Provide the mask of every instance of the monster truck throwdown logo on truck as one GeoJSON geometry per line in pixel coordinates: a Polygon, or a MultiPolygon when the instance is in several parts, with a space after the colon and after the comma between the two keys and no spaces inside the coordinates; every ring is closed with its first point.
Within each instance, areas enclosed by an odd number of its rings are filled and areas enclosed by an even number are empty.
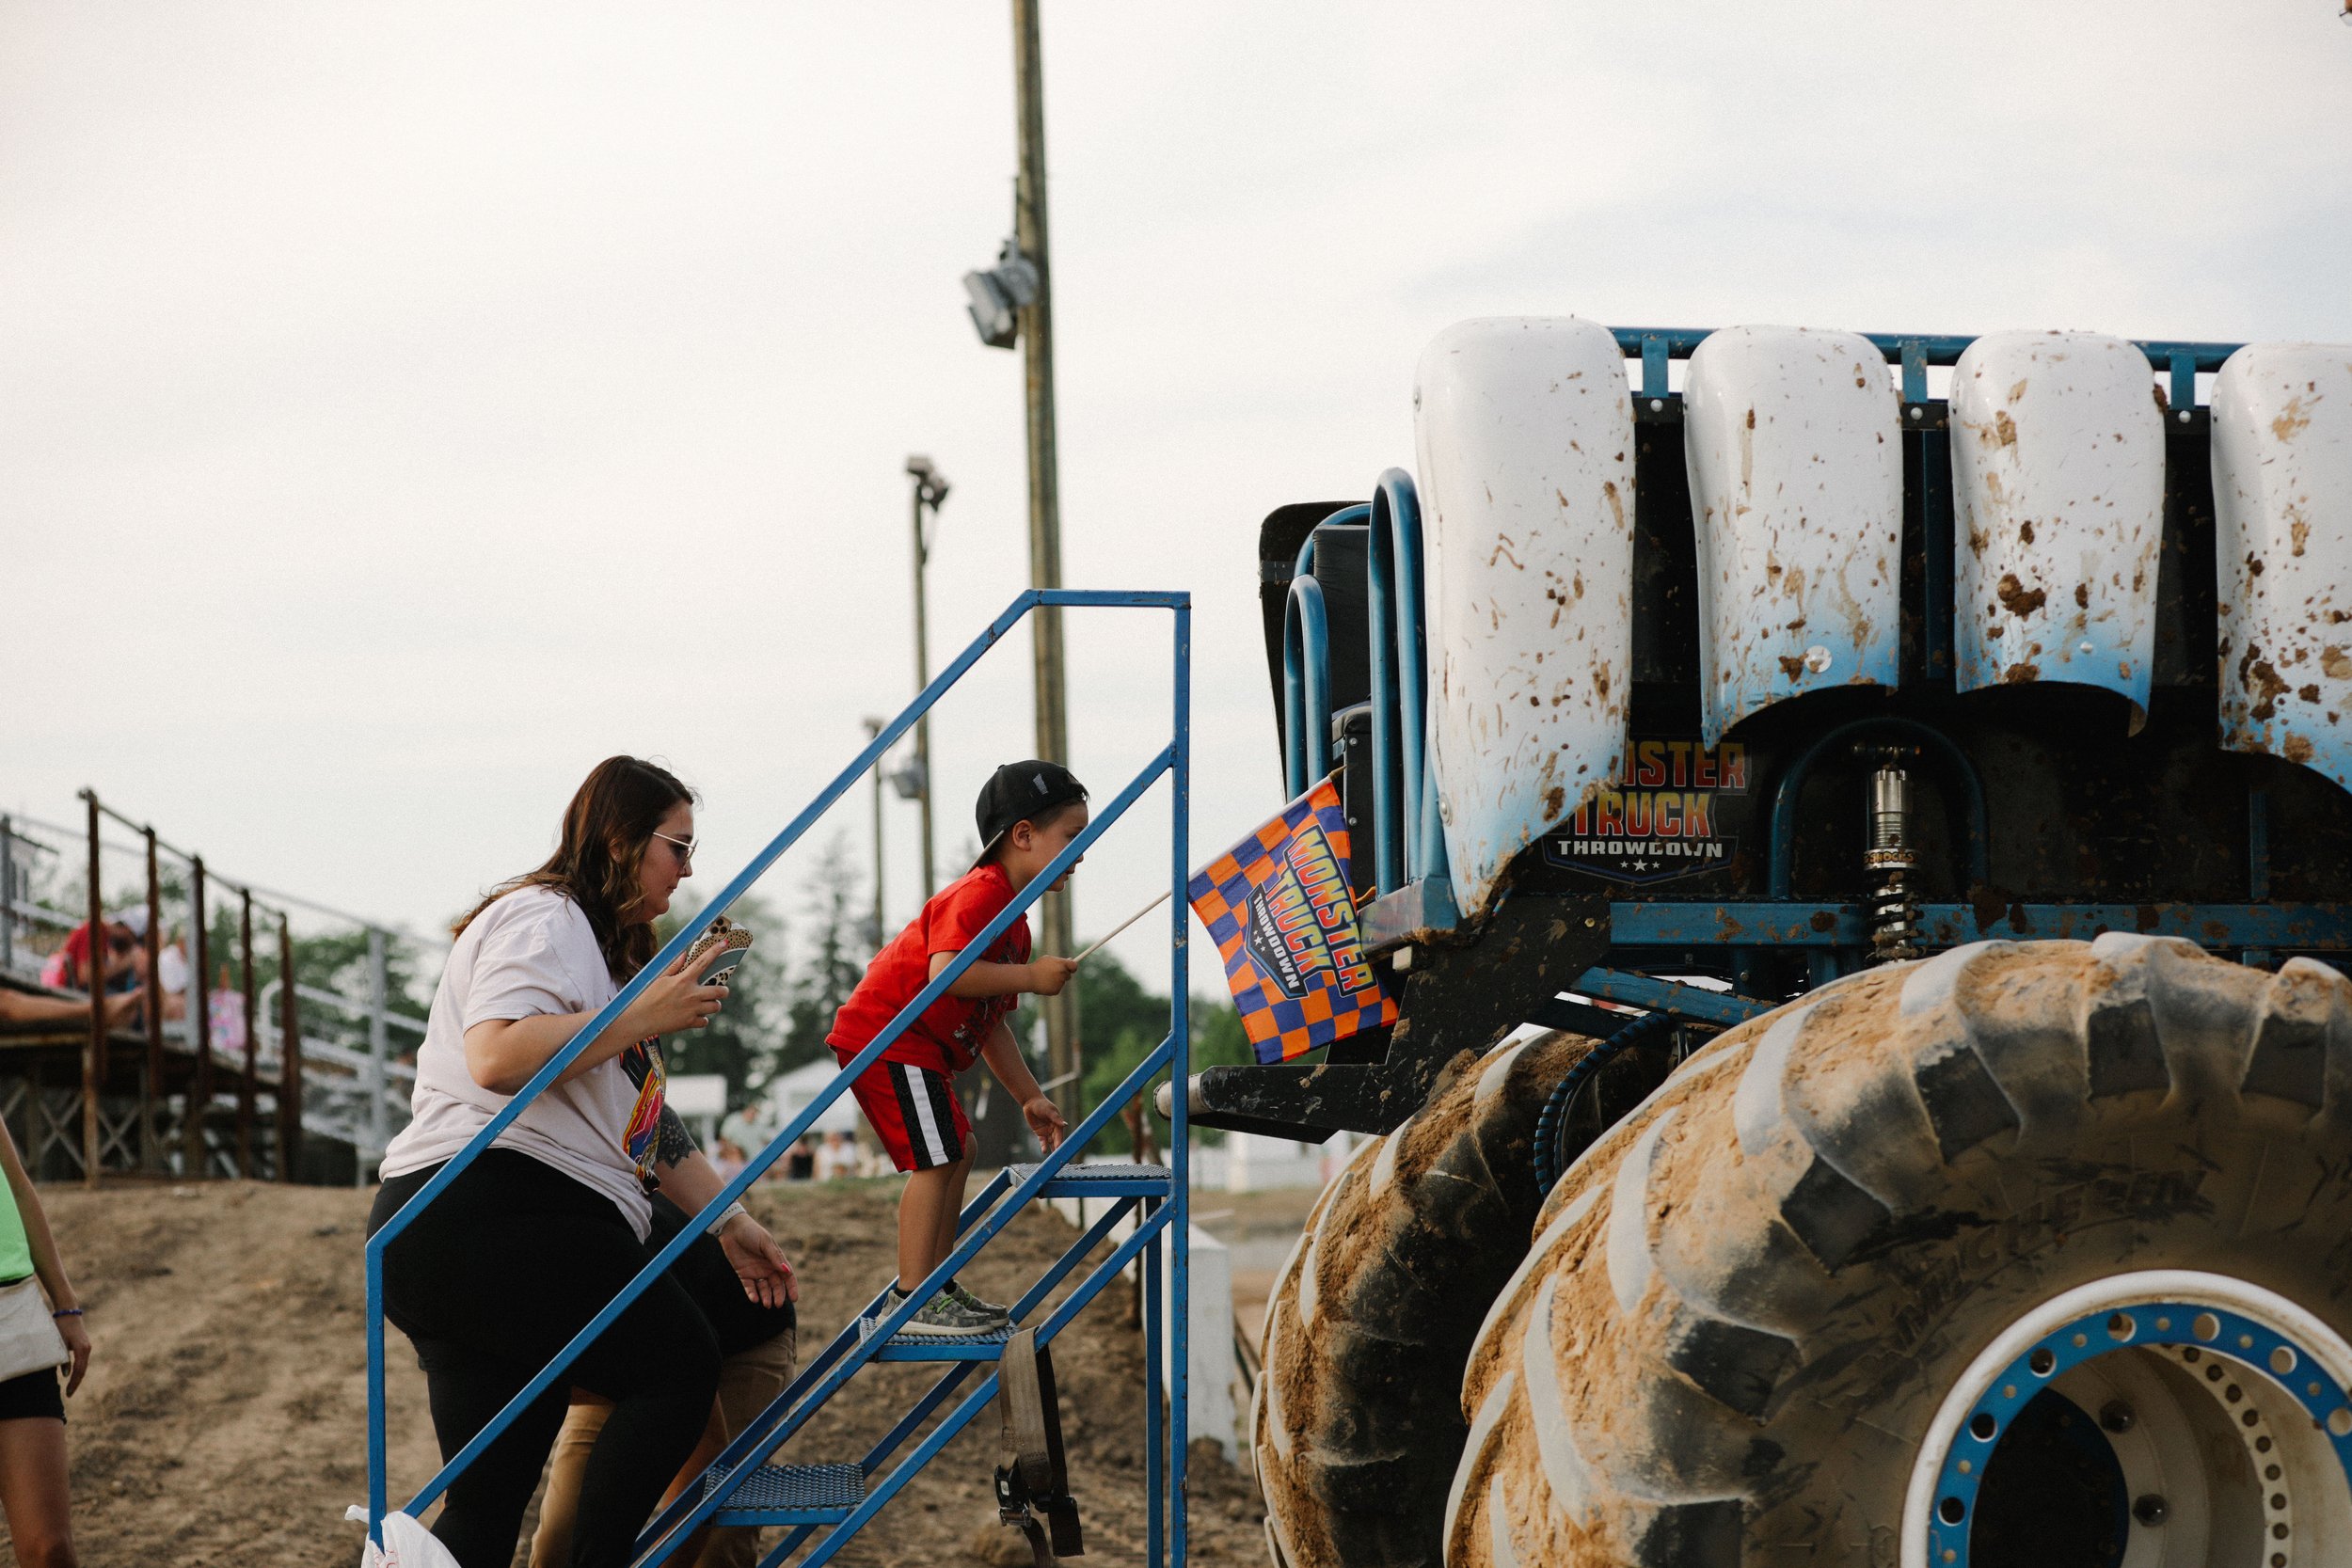
{"type": "Polygon", "coordinates": [[[1717,809],[1723,798],[1747,793],[1747,758],[1742,744],[1726,741],[1710,750],[1695,739],[1647,739],[1633,744],[1620,778],[1577,809],[1562,832],[1545,838],[1543,859],[1554,866],[1628,882],[1656,881],[1724,868],[1736,848],[1736,837],[1717,831],[1717,809]]]}

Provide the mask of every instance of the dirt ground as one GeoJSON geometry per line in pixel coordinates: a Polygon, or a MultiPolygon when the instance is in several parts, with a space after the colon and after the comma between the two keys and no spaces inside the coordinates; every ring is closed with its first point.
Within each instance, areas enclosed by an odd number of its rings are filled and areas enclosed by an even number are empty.
{"type": "MultiPolygon", "coordinates": [[[[364,1294],[359,1253],[370,1192],[218,1182],[199,1187],[45,1188],[42,1196],[85,1302],[96,1352],[87,1382],[68,1406],[76,1538],[84,1562],[348,1568],[358,1557],[361,1531],[342,1512],[366,1496],[364,1294]]],[[[1128,1288],[1115,1281],[1056,1343],[1065,1434],[1092,1563],[1139,1562],[1144,1531],[1141,1343],[1127,1319],[1128,1288]]],[[[892,1268],[896,1181],[763,1187],[752,1203],[801,1268],[803,1352],[821,1347],[892,1268]]],[[[991,1492],[997,1425],[992,1409],[959,1436],[836,1560],[850,1564],[1024,1565],[1027,1549],[995,1519],[991,1492]]],[[[1253,1482],[1200,1443],[1192,1465],[1192,1561],[1216,1568],[1263,1563],[1263,1513],[1253,1482]]],[[[907,1364],[868,1368],[781,1456],[806,1461],[856,1457],[913,1401],[935,1369],[907,1364]]],[[[964,1275],[984,1296],[1009,1301],[1074,1235],[1049,1211],[1018,1216],[964,1275]]],[[[391,1470],[396,1499],[428,1478],[437,1463],[414,1357],[395,1330],[389,1338],[391,1470]]]]}

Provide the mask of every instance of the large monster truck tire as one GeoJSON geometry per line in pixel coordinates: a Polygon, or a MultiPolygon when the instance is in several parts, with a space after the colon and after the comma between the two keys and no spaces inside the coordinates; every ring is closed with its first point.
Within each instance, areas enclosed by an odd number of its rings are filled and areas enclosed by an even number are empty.
{"type": "Polygon", "coordinates": [[[1471,1430],[1447,1505],[1447,1562],[1458,1568],[1531,1564],[1658,1568],[2024,1568],[2024,1564],[2288,1566],[2351,1560],[2352,1336],[2352,987],[2331,968],[2295,959],[2275,975],[2220,961],[2179,942],[2111,934],[2092,942],[1985,943],[1849,977],[1723,1037],[1586,1153],[1545,1203],[1536,1241],[1482,1328],[1463,1386],[1471,1430]]]}
{"type": "Polygon", "coordinates": [[[1267,1509],[1269,1545],[1278,1568],[1437,1568],[1446,1495],[1467,1430],[1459,1406],[1462,1372],[1486,1307],[1512,1275],[1531,1238],[1540,1199],[1533,1176],[1533,1134],[1546,1097],[1592,1041],[1553,1033],[1472,1059],[1465,1054],[1421,1111],[1387,1136],[1365,1142],[1318,1201],[1269,1298],[1260,1375],[1253,1402],[1254,1452],[1267,1509]]]}

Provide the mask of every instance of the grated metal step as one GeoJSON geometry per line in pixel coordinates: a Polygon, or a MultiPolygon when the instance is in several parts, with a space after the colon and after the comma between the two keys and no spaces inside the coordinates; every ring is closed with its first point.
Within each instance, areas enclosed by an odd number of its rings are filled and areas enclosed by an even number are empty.
{"type": "MultiPolygon", "coordinates": [[[[843,1521],[866,1496],[866,1475],[858,1464],[828,1464],[811,1465],[764,1465],[751,1473],[715,1514],[712,1522],[720,1525],[826,1524],[843,1521]]],[[[705,1496],[718,1485],[723,1474],[714,1466],[703,1479],[705,1496]]]]}
{"type": "Polygon", "coordinates": [[[877,1361],[899,1362],[908,1361],[994,1361],[999,1359],[1013,1330],[1009,1327],[981,1334],[946,1336],[900,1333],[883,1345],[872,1358],[877,1361]]]}
{"type": "MultiPolygon", "coordinates": [[[[1063,1167],[1044,1184],[1039,1196],[1165,1196],[1171,1192],[1171,1171],[1165,1165],[1126,1163],[1073,1163],[1063,1167]]],[[[1015,1185],[1026,1180],[1039,1169],[1039,1163],[1015,1164],[1007,1168],[1015,1185]]]]}

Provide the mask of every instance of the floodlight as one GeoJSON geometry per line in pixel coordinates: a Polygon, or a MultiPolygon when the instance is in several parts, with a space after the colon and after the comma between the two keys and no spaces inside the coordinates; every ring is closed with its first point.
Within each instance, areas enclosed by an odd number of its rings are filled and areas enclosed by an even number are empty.
{"type": "Polygon", "coordinates": [[[1018,339],[1018,310],[1035,302],[1039,290],[1039,274],[1033,262],[1020,253],[1015,241],[1008,239],[1001,247],[996,267],[965,273],[962,282],[970,300],[966,309],[981,340],[988,347],[1011,348],[1018,339]]]}

